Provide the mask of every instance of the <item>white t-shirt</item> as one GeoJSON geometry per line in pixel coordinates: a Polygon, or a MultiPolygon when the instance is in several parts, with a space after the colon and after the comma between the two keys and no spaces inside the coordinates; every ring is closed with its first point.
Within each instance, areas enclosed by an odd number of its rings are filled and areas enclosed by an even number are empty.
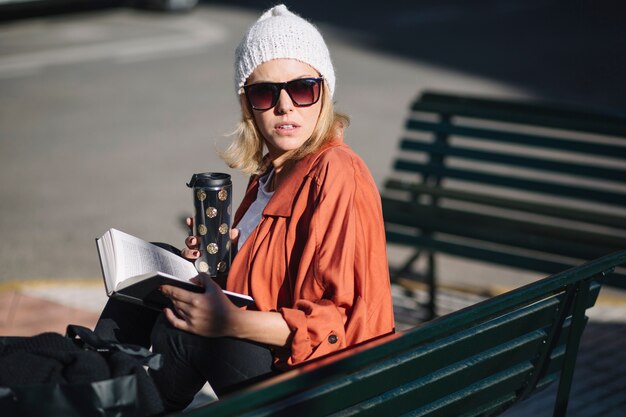
{"type": "Polygon", "coordinates": [[[275,191],[268,191],[267,189],[271,181],[274,174],[274,168],[271,171],[259,179],[259,185],[256,199],[250,206],[240,221],[237,227],[239,230],[238,248],[240,249],[252,232],[260,222],[263,211],[275,191]]]}

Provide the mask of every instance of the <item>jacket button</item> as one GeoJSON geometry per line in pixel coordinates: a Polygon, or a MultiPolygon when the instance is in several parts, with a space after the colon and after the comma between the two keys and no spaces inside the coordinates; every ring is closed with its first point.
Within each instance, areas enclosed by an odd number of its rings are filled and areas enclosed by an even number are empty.
{"type": "Polygon", "coordinates": [[[332,334],[328,336],[328,341],[330,344],[334,344],[337,343],[338,339],[338,337],[336,335],[332,334]]]}

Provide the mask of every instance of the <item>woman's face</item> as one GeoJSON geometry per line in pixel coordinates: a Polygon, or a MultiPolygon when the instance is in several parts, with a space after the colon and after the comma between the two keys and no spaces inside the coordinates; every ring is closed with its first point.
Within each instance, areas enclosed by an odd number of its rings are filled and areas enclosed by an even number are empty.
{"type": "MultiPolygon", "coordinates": [[[[289,151],[299,148],[306,140],[310,138],[316,126],[321,109],[322,100],[308,107],[299,107],[295,105],[286,91],[282,89],[276,106],[270,109],[261,111],[257,110],[251,110],[256,124],[264,139],[269,151],[270,157],[275,164],[280,162],[280,157],[289,151]]],[[[247,84],[263,82],[285,82],[300,78],[319,77],[318,72],[308,64],[292,59],[274,59],[257,66],[248,79],[247,84]]],[[[247,104],[242,96],[242,106],[247,104]]]]}

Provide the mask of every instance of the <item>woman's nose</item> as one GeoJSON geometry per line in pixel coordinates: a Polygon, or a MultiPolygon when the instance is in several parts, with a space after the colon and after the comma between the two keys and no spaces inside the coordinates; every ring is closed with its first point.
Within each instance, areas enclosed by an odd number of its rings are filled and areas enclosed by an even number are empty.
{"type": "Polygon", "coordinates": [[[292,110],[294,107],[293,101],[285,89],[280,91],[279,98],[277,104],[275,108],[279,114],[284,114],[292,110]]]}

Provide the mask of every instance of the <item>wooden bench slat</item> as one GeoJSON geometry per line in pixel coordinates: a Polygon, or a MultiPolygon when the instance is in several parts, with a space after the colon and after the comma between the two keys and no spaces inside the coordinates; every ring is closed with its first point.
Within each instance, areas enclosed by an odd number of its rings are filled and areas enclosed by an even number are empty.
{"type": "MultiPolygon", "coordinates": [[[[519,350],[513,349],[509,350],[504,349],[486,360],[476,359],[469,357],[462,370],[450,370],[449,378],[441,380],[439,385],[428,381],[431,392],[423,392],[424,398],[411,398],[410,402],[417,400],[423,404],[426,403],[425,399],[429,397],[444,398],[445,394],[455,390],[459,397],[468,398],[468,392],[475,396],[480,395],[487,395],[490,399],[494,395],[493,388],[485,383],[491,379],[498,379],[498,374],[493,374],[494,369],[502,369],[504,373],[508,369],[512,375],[516,373],[522,366],[530,371],[532,367],[532,345],[522,346],[519,350]],[[488,392],[480,392],[486,390],[488,392]]],[[[468,408],[465,399],[462,404],[455,402],[448,404],[446,408],[440,410],[447,415],[459,415],[468,408]]],[[[520,387],[519,380],[507,381],[500,380],[498,388],[502,394],[509,393],[515,393],[520,387]]],[[[420,394],[414,390],[410,391],[404,387],[403,396],[416,396],[420,394]]],[[[397,408],[391,401],[385,405],[393,409],[397,408]]],[[[388,415],[381,409],[379,415],[388,415]]],[[[565,350],[560,349],[560,357],[565,350]]],[[[530,375],[526,374],[524,378],[528,379],[530,375]]],[[[454,397],[454,394],[446,394],[450,397],[454,397]]],[[[555,378],[550,374],[551,379],[555,378]]]]}
{"type": "Polygon", "coordinates": [[[464,410],[464,414],[459,415],[459,417],[475,417],[484,416],[495,415],[498,410],[505,409],[515,402],[516,398],[515,394],[507,394],[500,397],[496,398],[492,401],[488,403],[482,405],[470,410],[471,411],[464,410]]]}
{"type": "MultiPolygon", "coordinates": [[[[505,410],[512,406],[516,402],[517,398],[514,393],[509,393],[484,404],[471,409],[471,411],[463,410],[463,414],[460,414],[459,417],[473,417],[497,415],[498,410],[505,410]]],[[[558,374],[552,373],[541,380],[536,389],[539,391],[558,380],[558,374]]]]}
{"type": "MultiPolygon", "coordinates": [[[[482,162],[488,162],[530,169],[537,169],[543,171],[555,173],[566,174],[586,178],[592,178],[600,180],[615,181],[626,182],[626,170],[607,168],[596,165],[576,163],[572,163],[508,154],[503,152],[499,153],[492,152],[467,148],[460,146],[450,146],[440,142],[429,143],[416,141],[407,139],[403,139],[400,145],[401,149],[408,151],[419,152],[426,152],[433,155],[451,157],[455,157],[482,162]]],[[[626,146],[623,150],[625,158],[626,156],[626,146]]]]}
{"type": "MultiPolygon", "coordinates": [[[[417,245],[422,248],[448,254],[504,266],[509,266],[532,271],[554,273],[576,266],[576,263],[566,263],[563,261],[559,261],[544,259],[518,254],[514,254],[509,251],[474,247],[423,236],[403,234],[398,232],[387,231],[387,241],[390,243],[396,243],[406,245],[417,245]]],[[[620,288],[626,288],[626,275],[619,273],[613,272],[602,278],[602,283],[609,283],[614,286],[620,288]]]]}
{"type": "MultiPolygon", "coordinates": [[[[476,384],[468,387],[463,391],[453,393],[445,397],[424,406],[411,410],[420,404],[410,402],[410,398],[406,398],[407,403],[403,405],[404,410],[409,409],[405,415],[415,416],[446,417],[459,414],[454,411],[462,411],[474,407],[479,403],[498,395],[502,395],[507,392],[507,387],[511,385],[518,385],[522,384],[529,372],[532,371],[532,365],[524,363],[513,369],[509,369],[476,384]]],[[[395,404],[397,408],[399,404],[395,404]]]]}
{"type": "Polygon", "coordinates": [[[462,97],[432,92],[424,92],[419,100],[413,103],[412,107],[413,111],[426,111],[479,118],[560,129],[569,129],[583,132],[622,136],[626,136],[626,113],[603,109],[602,111],[584,110],[561,104],[553,104],[528,100],[526,102],[483,98],[477,97],[462,97]]]}
{"type": "MultiPolygon", "coordinates": [[[[428,381],[413,381],[409,384],[399,386],[395,389],[363,402],[343,411],[333,414],[333,416],[355,416],[370,417],[403,415],[410,412],[410,415],[422,415],[426,410],[431,416],[434,410],[440,413],[444,412],[446,416],[457,415],[449,410],[459,398],[463,398],[464,402],[468,398],[467,391],[471,389],[472,395],[476,395],[483,390],[491,390],[494,386],[487,384],[495,377],[482,378],[478,382],[464,381],[462,373],[465,369],[450,369],[446,375],[432,375],[428,381]],[[437,401],[428,403],[431,398],[442,398],[437,401]],[[454,372],[460,372],[458,378],[454,379],[454,372]],[[441,393],[454,392],[440,397],[441,393]],[[450,390],[445,388],[445,384],[449,384],[450,390]],[[456,387],[464,387],[455,392],[456,387]],[[433,392],[428,392],[428,388],[433,388],[433,392]]],[[[513,386],[520,386],[520,378],[524,378],[533,368],[531,364],[527,363],[518,364],[518,366],[509,372],[517,378],[510,381],[499,376],[497,380],[501,390],[506,391],[506,383],[511,382],[513,386]]]]}
{"type": "MultiPolygon", "coordinates": [[[[520,383],[528,377],[530,363],[523,362],[515,366],[473,383],[465,388],[449,395],[434,403],[403,415],[436,417],[457,416],[461,415],[469,409],[480,409],[482,404],[488,403],[491,409],[495,408],[505,409],[511,406],[516,400],[516,392],[509,387],[520,387],[520,383]],[[499,397],[499,408],[492,402],[488,401],[495,397],[499,397]]],[[[538,384],[539,389],[556,380],[558,376],[556,372],[551,371],[538,384]]],[[[552,363],[557,364],[564,355],[564,349],[559,348],[552,363]]],[[[475,412],[467,415],[480,415],[475,412]]]]}
{"type": "Polygon", "coordinates": [[[434,122],[412,119],[406,122],[406,130],[411,131],[424,131],[446,136],[454,136],[484,140],[491,143],[500,143],[527,146],[535,149],[564,150],[570,153],[586,155],[607,156],[605,157],[626,159],[626,146],[613,145],[591,141],[576,140],[563,137],[524,133],[501,129],[472,127],[449,123],[444,121],[434,122]]]}
{"type": "Polygon", "coordinates": [[[501,186],[550,195],[556,195],[584,200],[590,200],[620,206],[626,206],[626,194],[624,193],[587,188],[528,179],[524,179],[496,174],[488,174],[488,173],[456,168],[450,168],[420,163],[402,159],[397,159],[393,167],[397,170],[415,173],[430,176],[442,178],[452,178],[467,181],[497,186],[501,186]]]}
{"type": "MultiPolygon", "coordinates": [[[[469,408],[480,408],[481,404],[488,403],[490,399],[496,396],[500,397],[502,408],[507,408],[515,402],[517,394],[511,387],[520,387],[519,382],[521,376],[519,372],[531,363],[521,363],[499,373],[475,382],[469,386],[452,394],[448,395],[447,401],[442,401],[443,404],[438,404],[438,408],[437,412],[427,414],[431,417],[438,416],[457,416],[462,414],[469,408]]],[[[549,365],[545,376],[536,384],[539,390],[558,379],[558,371],[565,355],[565,345],[559,345],[551,356],[549,365]]],[[[407,415],[422,415],[418,412],[412,412],[407,415]]],[[[490,403],[490,408],[494,407],[494,403],[490,403]]],[[[525,377],[529,377],[526,373],[525,377]]]]}
{"type": "Polygon", "coordinates": [[[385,182],[385,188],[392,190],[404,191],[416,195],[427,195],[439,198],[449,199],[518,211],[531,213],[568,220],[581,221],[587,223],[626,229],[626,216],[620,216],[615,214],[590,210],[579,210],[575,208],[544,204],[482,194],[449,188],[438,188],[422,183],[412,183],[395,179],[390,179],[385,182]]]}
{"type": "Polygon", "coordinates": [[[585,232],[585,242],[576,241],[581,232],[575,227],[556,226],[472,212],[451,208],[436,207],[428,204],[420,204],[383,197],[384,205],[383,213],[387,224],[396,224],[418,228],[422,234],[441,233],[522,248],[581,259],[592,259],[621,249],[626,241],[626,236],[622,237],[598,232],[585,232]]]}

